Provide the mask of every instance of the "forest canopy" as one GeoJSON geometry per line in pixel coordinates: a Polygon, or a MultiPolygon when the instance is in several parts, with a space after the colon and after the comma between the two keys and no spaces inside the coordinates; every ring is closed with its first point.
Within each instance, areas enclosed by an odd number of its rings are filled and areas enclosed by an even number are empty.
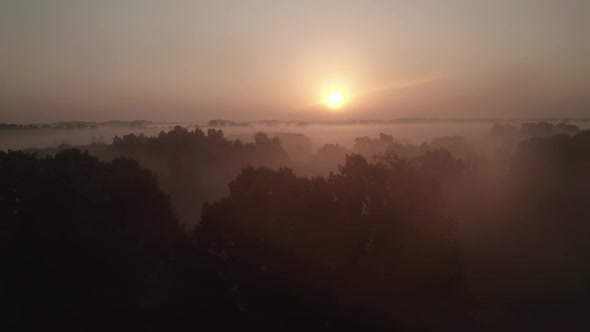
{"type": "Polygon", "coordinates": [[[177,128],[154,137],[133,134],[115,138],[112,144],[96,143],[76,148],[0,152],[1,249],[4,272],[1,276],[3,321],[16,327],[34,326],[41,321],[74,329],[105,330],[117,323],[130,329],[175,330],[187,325],[206,329],[355,330],[361,329],[415,331],[486,328],[491,331],[510,326],[558,326],[565,319],[578,323],[576,312],[589,293],[588,247],[590,132],[498,139],[499,127],[494,126],[487,146],[476,146],[460,136],[441,137],[419,145],[402,142],[389,135],[356,138],[351,149],[330,143],[311,151],[306,140],[296,135],[283,135],[281,139],[257,132],[252,142],[227,139],[221,130],[177,128]]]}

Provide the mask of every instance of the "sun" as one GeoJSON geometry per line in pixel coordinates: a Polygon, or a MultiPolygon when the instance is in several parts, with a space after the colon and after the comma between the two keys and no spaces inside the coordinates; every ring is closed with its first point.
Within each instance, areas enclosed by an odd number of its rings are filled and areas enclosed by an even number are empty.
{"type": "Polygon", "coordinates": [[[326,102],[328,106],[334,109],[338,108],[342,106],[344,100],[343,95],[340,91],[331,91],[328,95],[326,99],[326,102]]]}

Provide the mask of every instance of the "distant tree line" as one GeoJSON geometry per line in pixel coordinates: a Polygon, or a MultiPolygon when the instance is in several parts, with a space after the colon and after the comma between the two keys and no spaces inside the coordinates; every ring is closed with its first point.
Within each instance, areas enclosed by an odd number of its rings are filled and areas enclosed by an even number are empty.
{"type": "Polygon", "coordinates": [[[117,121],[95,122],[77,121],[59,122],[48,124],[31,124],[27,125],[21,124],[0,123],[0,130],[26,130],[49,129],[96,129],[100,127],[113,127],[136,128],[141,128],[153,123],[151,121],[139,120],[135,120],[133,121],[117,121]]]}

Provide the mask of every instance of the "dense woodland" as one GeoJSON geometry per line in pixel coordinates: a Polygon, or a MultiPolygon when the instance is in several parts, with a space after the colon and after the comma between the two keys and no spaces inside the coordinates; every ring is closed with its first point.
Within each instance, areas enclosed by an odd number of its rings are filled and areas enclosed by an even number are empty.
{"type": "Polygon", "coordinates": [[[63,146],[45,150],[0,152],[0,252],[3,268],[0,275],[1,321],[11,331],[53,326],[75,330],[133,330],[168,331],[193,329],[294,330],[481,331],[573,331],[585,325],[584,309],[590,295],[590,133],[565,124],[528,124],[518,128],[507,125],[495,125],[483,144],[475,145],[458,136],[443,137],[418,145],[400,142],[390,135],[356,138],[351,149],[328,143],[314,151],[304,137],[292,134],[279,138],[257,133],[252,143],[226,139],[221,130],[175,128],[156,137],[130,134],[113,140],[112,144],[97,143],[78,147],[63,146]]]}

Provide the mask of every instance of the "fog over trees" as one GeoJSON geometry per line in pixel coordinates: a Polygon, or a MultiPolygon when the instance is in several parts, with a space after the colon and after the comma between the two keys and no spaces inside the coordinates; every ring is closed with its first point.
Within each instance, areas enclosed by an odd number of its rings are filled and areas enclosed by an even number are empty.
{"type": "Polygon", "coordinates": [[[213,0],[0,0],[0,332],[24,331],[169,332],[216,331],[292,332],[309,331],[465,332],[590,332],[590,87],[590,0],[213,0]]]}
{"type": "MultiPolygon", "coordinates": [[[[222,130],[213,127],[189,128],[178,126],[154,136],[130,133],[106,142],[0,152],[0,245],[3,269],[0,275],[1,321],[10,331],[55,327],[72,330],[263,330],[499,331],[585,331],[585,310],[590,292],[590,132],[568,123],[547,123],[495,124],[477,141],[452,133],[423,142],[409,142],[386,133],[351,138],[348,146],[332,143],[317,145],[295,128],[284,134],[255,133],[249,141],[227,138],[222,130]]],[[[7,125],[7,130],[34,131],[51,129],[7,125]]]]}

